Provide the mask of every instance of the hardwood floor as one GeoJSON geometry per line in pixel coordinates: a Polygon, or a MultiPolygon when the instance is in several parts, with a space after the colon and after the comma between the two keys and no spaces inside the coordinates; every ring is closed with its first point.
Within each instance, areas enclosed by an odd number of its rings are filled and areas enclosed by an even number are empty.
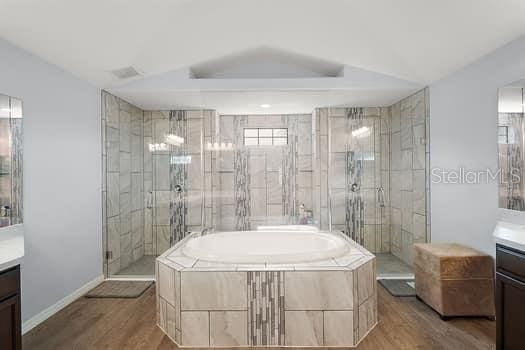
{"type": "MultiPolygon", "coordinates": [[[[35,349],[156,349],[177,349],[171,341],[155,324],[155,290],[152,286],[138,299],[93,299],[81,298],[34,329],[23,337],[23,346],[24,350],[35,349]]],[[[445,322],[427,306],[413,298],[394,298],[382,287],[378,284],[378,305],[379,323],[357,348],[361,350],[396,349],[495,349],[495,322],[484,319],[467,318],[463,319],[455,319],[445,322]]]]}

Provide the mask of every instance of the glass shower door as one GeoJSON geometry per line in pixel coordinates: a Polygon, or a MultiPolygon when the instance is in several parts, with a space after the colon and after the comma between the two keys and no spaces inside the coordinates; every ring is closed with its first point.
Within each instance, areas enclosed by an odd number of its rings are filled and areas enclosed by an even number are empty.
{"type": "Polygon", "coordinates": [[[373,252],[380,252],[383,244],[382,231],[382,210],[380,200],[381,188],[379,138],[379,113],[372,113],[376,109],[354,108],[330,108],[327,115],[328,131],[328,188],[329,216],[333,230],[340,230],[361,245],[373,252]]]}
{"type": "Polygon", "coordinates": [[[155,143],[160,145],[161,151],[153,157],[153,162],[152,225],[156,256],[160,255],[169,248],[185,237],[189,232],[202,230],[205,226],[205,146],[204,142],[205,130],[205,123],[209,121],[209,116],[212,112],[199,110],[193,111],[175,110],[167,112],[159,112],[161,118],[153,119],[153,136],[155,143]]]}

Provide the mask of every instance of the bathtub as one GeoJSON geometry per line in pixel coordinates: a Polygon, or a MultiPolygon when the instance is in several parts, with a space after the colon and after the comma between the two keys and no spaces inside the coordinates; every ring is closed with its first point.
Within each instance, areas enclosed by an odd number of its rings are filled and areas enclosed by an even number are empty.
{"type": "Polygon", "coordinates": [[[305,231],[312,232],[316,232],[320,231],[318,227],[311,225],[263,225],[257,227],[258,232],[259,231],[280,231],[301,232],[305,231]]]}
{"type": "Polygon", "coordinates": [[[350,246],[343,237],[326,232],[318,232],[277,230],[261,231],[248,231],[226,232],[204,235],[188,241],[181,250],[185,256],[210,262],[238,264],[279,263],[279,264],[306,263],[340,257],[348,253],[350,246]]]}
{"type": "Polygon", "coordinates": [[[289,228],[280,230],[276,228],[257,231],[235,231],[204,234],[192,233],[156,259],[156,269],[157,325],[180,347],[256,347],[265,346],[340,347],[355,347],[377,324],[377,301],[375,256],[342,234],[322,231],[293,230],[289,228]]]}

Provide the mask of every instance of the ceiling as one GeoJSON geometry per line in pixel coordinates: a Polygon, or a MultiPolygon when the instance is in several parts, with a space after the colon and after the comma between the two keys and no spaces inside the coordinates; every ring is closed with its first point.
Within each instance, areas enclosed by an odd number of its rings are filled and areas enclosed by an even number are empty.
{"type": "MultiPolygon", "coordinates": [[[[150,100],[141,99],[142,106],[152,105],[154,96],[165,96],[155,105],[167,104],[184,95],[204,95],[248,90],[261,92],[260,101],[268,91],[287,91],[281,96],[289,96],[297,90],[297,97],[311,98],[313,92],[323,95],[330,82],[334,82],[335,96],[343,95],[341,103],[359,103],[358,95],[375,94],[386,90],[383,84],[366,89],[342,77],[333,77],[336,67],[359,69],[399,80],[400,85],[387,97],[381,99],[384,103],[437,80],[525,33],[525,0],[335,0],[156,0],[140,1],[118,0],[0,0],[0,36],[83,79],[128,98],[141,92],[115,77],[110,71],[132,66],[146,79],[164,75],[176,80],[170,88],[162,91],[149,90],[150,100]],[[274,77],[251,75],[235,67],[239,54],[245,53],[243,67],[261,67],[260,61],[272,60],[256,51],[262,47],[286,53],[291,62],[286,70],[291,73],[278,83],[274,77]],[[192,81],[191,73],[198,72],[197,76],[221,81],[202,86],[192,81]],[[305,71],[314,73],[303,89],[300,82],[305,71]]],[[[191,101],[178,99],[184,104],[191,101]]]]}

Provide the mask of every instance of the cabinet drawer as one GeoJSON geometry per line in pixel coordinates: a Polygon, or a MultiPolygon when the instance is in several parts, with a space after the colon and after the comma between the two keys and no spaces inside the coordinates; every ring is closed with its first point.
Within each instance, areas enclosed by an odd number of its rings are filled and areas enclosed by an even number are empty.
{"type": "Polygon", "coordinates": [[[525,282],[525,254],[521,252],[502,246],[498,245],[496,252],[496,267],[498,271],[507,274],[511,274],[518,279],[525,282]]]}
{"type": "Polygon", "coordinates": [[[16,267],[0,272],[0,301],[14,294],[19,293],[20,285],[20,270],[18,265],[16,267]]]}

